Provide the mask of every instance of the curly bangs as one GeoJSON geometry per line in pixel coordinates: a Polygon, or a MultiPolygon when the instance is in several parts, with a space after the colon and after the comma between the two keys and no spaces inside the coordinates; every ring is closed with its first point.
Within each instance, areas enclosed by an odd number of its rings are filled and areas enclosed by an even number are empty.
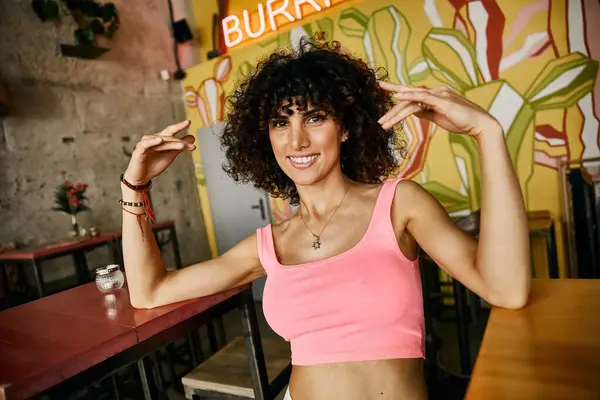
{"type": "Polygon", "coordinates": [[[269,121],[283,104],[292,102],[300,106],[308,104],[321,107],[330,113],[348,135],[348,139],[341,146],[341,167],[344,174],[352,180],[365,183],[378,183],[385,179],[396,166],[394,130],[383,130],[378,121],[393,105],[391,95],[379,87],[378,80],[384,80],[388,77],[384,69],[372,70],[365,62],[342,51],[339,42],[317,44],[313,39],[303,40],[297,50],[277,50],[260,61],[254,71],[242,81],[227,100],[230,109],[221,138],[221,144],[226,153],[227,160],[223,167],[226,173],[236,181],[246,183],[252,182],[257,188],[267,191],[271,196],[289,199],[292,204],[298,204],[299,198],[295,185],[278,165],[270,143],[269,134],[269,121]]]}

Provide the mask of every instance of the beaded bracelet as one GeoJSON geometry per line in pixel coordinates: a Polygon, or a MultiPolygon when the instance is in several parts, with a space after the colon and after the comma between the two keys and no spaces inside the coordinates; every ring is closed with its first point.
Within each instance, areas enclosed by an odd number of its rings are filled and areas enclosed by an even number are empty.
{"type": "Polygon", "coordinates": [[[120,199],[119,202],[119,204],[126,206],[137,207],[144,207],[145,204],[144,201],[138,202],[127,202],[120,199]]]}
{"type": "Polygon", "coordinates": [[[151,180],[146,183],[147,184],[139,185],[134,185],[130,183],[126,180],[124,178],[124,174],[121,174],[120,179],[121,182],[130,189],[135,191],[150,190],[152,186],[152,182],[151,180]]]}
{"type": "Polygon", "coordinates": [[[124,174],[121,174],[120,181],[127,187],[132,190],[141,194],[143,201],[135,203],[129,202],[124,202],[121,198],[120,203],[126,206],[141,207],[145,208],[143,213],[134,213],[122,207],[123,210],[131,214],[135,215],[139,226],[142,232],[142,238],[144,238],[144,232],[142,222],[142,218],[146,221],[150,220],[152,223],[156,223],[154,213],[152,209],[151,202],[148,193],[152,186],[152,180],[148,181],[146,184],[140,185],[134,185],[130,183],[124,178],[124,174]]]}

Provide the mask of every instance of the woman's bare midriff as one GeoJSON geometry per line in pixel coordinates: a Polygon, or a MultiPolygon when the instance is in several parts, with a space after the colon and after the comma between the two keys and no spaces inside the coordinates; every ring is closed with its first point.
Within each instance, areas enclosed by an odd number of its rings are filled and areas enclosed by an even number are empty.
{"type": "Polygon", "coordinates": [[[294,366],[290,382],[290,393],[293,400],[401,400],[405,399],[416,400],[424,400],[428,398],[423,373],[423,359],[393,359],[388,360],[367,361],[325,364],[306,366],[294,366]]]}

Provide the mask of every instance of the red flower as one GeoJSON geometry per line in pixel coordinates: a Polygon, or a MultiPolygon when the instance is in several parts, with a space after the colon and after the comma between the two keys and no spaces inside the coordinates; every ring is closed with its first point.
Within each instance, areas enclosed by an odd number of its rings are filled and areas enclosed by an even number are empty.
{"type": "Polygon", "coordinates": [[[70,180],[65,180],[64,184],[67,186],[72,186],[72,184],[70,180]]]}
{"type": "Polygon", "coordinates": [[[64,175],[63,176],[67,174],[67,171],[66,170],[63,170],[59,171],[60,175],[64,175]]]}
{"type": "Polygon", "coordinates": [[[86,183],[84,183],[83,186],[84,189],[86,189],[90,186],[86,183]]]}

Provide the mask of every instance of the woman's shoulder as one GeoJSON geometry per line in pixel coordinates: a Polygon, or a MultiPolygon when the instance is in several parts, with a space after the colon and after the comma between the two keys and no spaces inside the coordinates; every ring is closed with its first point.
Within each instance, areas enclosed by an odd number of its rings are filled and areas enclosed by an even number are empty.
{"type": "Polygon", "coordinates": [[[421,184],[410,179],[399,179],[396,185],[393,202],[393,206],[397,212],[404,214],[409,214],[417,210],[422,211],[428,207],[436,205],[439,203],[437,199],[430,194],[421,184]]]}
{"type": "Polygon", "coordinates": [[[422,185],[418,183],[413,180],[399,177],[400,178],[394,178],[386,180],[385,184],[391,184],[395,186],[395,196],[402,195],[408,195],[418,193],[426,192],[422,185]]]}

